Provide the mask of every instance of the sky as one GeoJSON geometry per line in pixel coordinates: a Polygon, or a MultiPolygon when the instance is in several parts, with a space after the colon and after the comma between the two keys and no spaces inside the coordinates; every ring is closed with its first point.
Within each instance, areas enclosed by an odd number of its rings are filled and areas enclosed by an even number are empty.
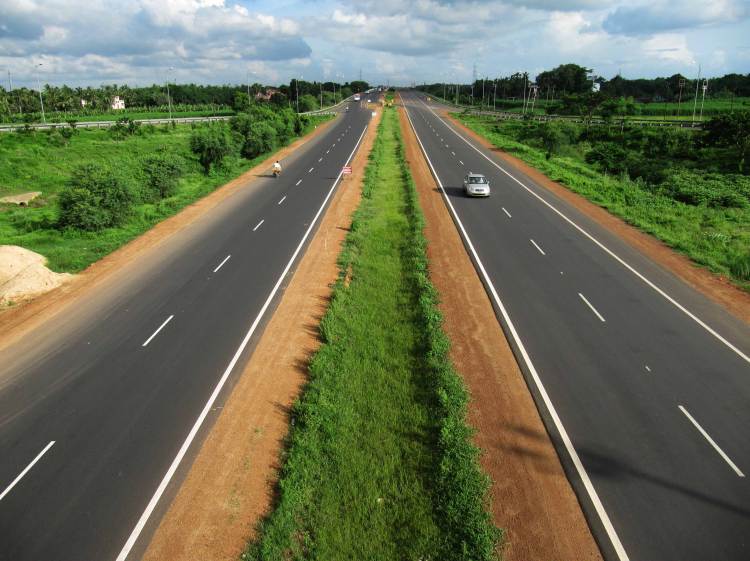
{"type": "Polygon", "coordinates": [[[320,0],[0,0],[0,83],[8,87],[8,70],[15,86],[43,83],[77,86],[112,84],[144,85],[169,81],[219,84],[284,83],[291,79],[351,81],[360,77],[372,84],[408,85],[425,82],[470,82],[476,65],[477,76],[497,77],[527,70],[531,76],[569,61],[581,64],[607,79],[619,74],[627,78],[669,76],[678,72],[693,78],[701,66],[703,76],[717,76],[732,72],[750,74],[750,0],[320,0]]]}

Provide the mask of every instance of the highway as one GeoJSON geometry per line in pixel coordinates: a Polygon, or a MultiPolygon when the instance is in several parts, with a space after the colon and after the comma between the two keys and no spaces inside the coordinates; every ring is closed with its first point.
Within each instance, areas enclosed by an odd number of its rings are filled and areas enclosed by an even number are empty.
{"type": "Polygon", "coordinates": [[[79,302],[0,354],[0,561],[95,561],[137,559],[170,501],[191,460],[253,348],[340,179],[341,170],[354,154],[370,120],[370,111],[353,102],[332,125],[285,160],[281,178],[260,177],[185,230],[179,232],[121,272],[119,281],[106,289],[94,288],[87,302],[79,302]]]}
{"type": "Polygon", "coordinates": [[[543,418],[606,559],[622,561],[738,561],[750,558],[750,328],[564,201],[497,157],[437,114],[438,107],[417,92],[401,92],[410,121],[514,351],[543,418]],[[493,191],[489,199],[470,199],[462,194],[462,178],[470,171],[487,175],[493,191]]]}

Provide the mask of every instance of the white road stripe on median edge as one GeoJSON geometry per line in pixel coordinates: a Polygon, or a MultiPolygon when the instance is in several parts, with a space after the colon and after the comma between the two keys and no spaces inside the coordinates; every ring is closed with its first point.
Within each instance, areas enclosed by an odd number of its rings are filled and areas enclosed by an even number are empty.
{"type": "Polygon", "coordinates": [[[264,223],[264,219],[262,219],[253,229],[253,231],[255,231],[264,223]]]}
{"type": "Polygon", "coordinates": [[[423,153],[440,188],[444,199],[454,218],[487,286],[519,351],[528,370],[566,449],[612,544],[617,556],[620,561],[629,561],[629,558],[594,487],[550,398],[512,321],[470,239],[453,205],[450,200],[418,134],[407,109],[407,116],[423,153]]]}
{"type": "Polygon", "coordinates": [[[508,217],[508,218],[512,218],[511,214],[503,207],[501,207],[503,211],[508,217]]]}
{"type": "Polygon", "coordinates": [[[296,182],[295,186],[299,186],[302,181],[302,179],[300,179],[296,182]]]}
{"type": "Polygon", "coordinates": [[[55,443],[55,441],[50,441],[45,447],[26,467],[0,495],[0,501],[9,493],[26,474],[41,458],[55,443]]]}
{"type": "Polygon", "coordinates": [[[231,258],[231,254],[229,255],[227,255],[224,259],[213,271],[214,273],[218,272],[225,263],[231,258]]]}
{"type": "Polygon", "coordinates": [[[607,322],[604,318],[596,309],[585,297],[584,295],[579,292],[578,294],[579,296],[583,301],[594,313],[600,320],[602,322],[607,322]]]}
{"type": "Polygon", "coordinates": [[[532,239],[530,239],[530,241],[534,246],[542,255],[546,255],[546,254],[536,242],[532,239]]]}
{"type": "Polygon", "coordinates": [[[142,347],[146,347],[157,334],[173,319],[174,315],[170,315],[156,330],[142,345],[142,347]]]}
{"type": "Polygon", "coordinates": [[[278,201],[277,205],[281,205],[287,197],[285,196],[283,197],[278,201]]]}
{"type": "Polygon", "coordinates": [[[746,362],[750,363],[750,357],[726,339],[702,320],[686,308],[620,257],[558,209],[506,170],[485,154],[447,123],[426,104],[422,102],[428,110],[457,136],[497,168],[577,230],[655,291],[698,324],[709,333],[726,346],[746,362]]]}
{"type": "MultiPolygon", "coordinates": [[[[300,242],[267,298],[265,302],[224,372],[171,464],[117,557],[115,561],[125,561],[171,480],[217,398],[231,373],[280,287],[330,199],[343,173],[343,168],[337,176],[319,209],[304,234],[300,242]]],[[[360,136],[344,165],[348,164],[358,147],[368,127],[366,124],[360,136]]]]}
{"type": "Polygon", "coordinates": [[[682,405],[677,406],[711,445],[716,451],[735,472],[740,477],[745,477],[744,474],[724,452],[692,416],[682,405]]]}

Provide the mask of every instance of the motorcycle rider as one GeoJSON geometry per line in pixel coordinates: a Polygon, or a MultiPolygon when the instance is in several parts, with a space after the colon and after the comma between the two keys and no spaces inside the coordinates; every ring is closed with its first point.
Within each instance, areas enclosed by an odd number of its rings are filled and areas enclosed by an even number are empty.
{"type": "Polygon", "coordinates": [[[272,172],[275,177],[280,175],[282,170],[281,166],[279,161],[277,161],[273,164],[272,168],[272,172]]]}

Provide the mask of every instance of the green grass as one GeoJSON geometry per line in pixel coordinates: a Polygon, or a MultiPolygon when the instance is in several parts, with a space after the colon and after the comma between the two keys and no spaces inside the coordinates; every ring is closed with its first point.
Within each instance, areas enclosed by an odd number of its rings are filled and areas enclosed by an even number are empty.
{"type": "MultiPolygon", "coordinates": [[[[220,168],[205,176],[189,147],[190,125],[177,125],[176,127],[160,126],[153,132],[130,136],[116,141],[107,130],[80,129],[67,145],[59,145],[59,137],[43,132],[0,134],[0,196],[40,190],[43,195],[28,208],[0,205],[0,244],[18,245],[47,256],[49,268],[59,272],[77,272],[141,234],[154,225],[249,169],[269,154],[250,160],[235,156],[228,157],[220,168]],[[57,193],[63,188],[75,167],[88,162],[111,162],[120,174],[138,183],[143,157],[165,150],[180,156],[186,161],[186,174],[181,178],[177,194],[155,203],[137,205],[132,215],[123,226],[94,233],[57,230],[55,224],[58,216],[57,193]]],[[[312,117],[309,129],[331,117],[312,117]]]]}
{"type": "Polygon", "coordinates": [[[514,139],[519,123],[500,123],[490,118],[459,113],[456,118],[501,149],[518,157],[549,177],[646,232],[653,235],[699,264],[730,279],[740,288],[750,291],[750,274],[746,271],[750,265],[750,208],[716,208],[704,205],[689,205],[653,191],[643,182],[601,173],[583,161],[575,149],[568,154],[547,159],[544,149],[514,139]]]}
{"type": "Polygon", "coordinates": [[[487,481],[478,468],[477,451],[470,442],[471,431],[465,423],[466,393],[448,359],[448,341],[442,330],[436,294],[428,278],[422,215],[403,155],[396,110],[386,108],[366,172],[362,203],[356,212],[339,261],[340,273],[329,308],[320,326],[323,345],[310,363],[310,382],[292,411],[293,427],[286,451],[276,507],[262,525],[258,542],[250,544],[242,559],[287,560],[474,560],[493,559],[498,534],[485,508],[487,481]]]}

